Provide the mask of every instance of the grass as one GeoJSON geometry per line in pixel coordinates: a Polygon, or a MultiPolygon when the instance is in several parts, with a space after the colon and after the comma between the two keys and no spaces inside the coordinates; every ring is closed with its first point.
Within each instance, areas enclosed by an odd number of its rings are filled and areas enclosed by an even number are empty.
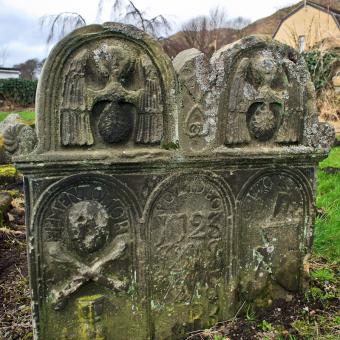
{"type": "Polygon", "coordinates": [[[340,168],[340,146],[332,149],[329,157],[320,163],[320,168],[317,174],[317,196],[316,203],[318,208],[321,213],[316,220],[314,234],[314,251],[315,255],[325,257],[328,261],[340,263],[340,171],[333,173],[327,173],[327,168],[340,168]]]}
{"type": "Polygon", "coordinates": [[[17,112],[0,112],[0,122],[4,120],[9,114],[14,113],[18,114],[20,117],[22,121],[22,122],[30,124],[35,121],[35,112],[33,111],[21,111],[17,112]]]}
{"type": "MultiPolygon", "coordinates": [[[[333,167],[340,168],[340,147],[336,147],[332,149],[328,157],[319,164],[319,168],[322,169],[326,168],[327,167],[333,167]]],[[[338,140],[340,140],[340,135],[339,138],[338,140]]]]}
{"type": "Polygon", "coordinates": [[[311,263],[311,285],[305,296],[310,306],[314,306],[317,308],[303,308],[298,319],[291,324],[298,334],[298,338],[309,339],[340,339],[340,317],[338,313],[330,307],[334,301],[338,301],[340,294],[340,279],[338,273],[338,264],[340,263],[340,146],[332,149],[328,157],[319,164],[319,169],[317,173],[317,194],[316,203],[317,207],[321,213],[316,220],[314,232],[314,236],[313,255],[311,263]],[[334,171],[328,171],[330,167],[334,171]],[[339,168],[338,171],[333,168],[339,168]]]}

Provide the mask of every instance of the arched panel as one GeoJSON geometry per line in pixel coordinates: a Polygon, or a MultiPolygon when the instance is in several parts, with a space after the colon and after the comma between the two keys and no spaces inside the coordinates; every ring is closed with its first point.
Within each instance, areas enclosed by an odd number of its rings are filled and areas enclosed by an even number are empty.
{"type": "Polygon", "coordinates": [[[239,273],[242,290],[250,297],[260,295],[265,288],[270,296],[270,286],[274,283],[287,291],[294,292],[301,288],[302,261],[310,235],[309,230],[310,226],[311,192],[309,184],[301,173],[287,169],[272,169],[258,172],[244,186],[238,198],[238,202],[239,248],[239,273]]]}
{"type": "Polygon", "coordinates": [[[158,185],[149,198],[144,214],[146,225],[146,233],[145,237],[149,262],[149,273],[148,277],[150,306],[150,317],[155,333],[151,335],[157,338],[161,338],[167,334],[179,336],[194,327],[208,325],[223,318],[232,299],[226,290],[232,276],[233,240],[233,195],[225,182],[215,174],[211,172],[191,173],[181,173],[170,177],[158,185]]]}
{"type": "Polygon", "coordinates": [[[40,330],[42,338],[52,337],[60,332],[60,325],[64,325],[65,338],[78,338],[85,334],[86,338],[97,337],[105,337],[114,331],[122,335],[121,339],[125,339],[131,334],[127,330],[127,321],[135,323],[131,330],[142,337],[146,333],[144,312],[138,297],[136,273],[138,267],[136,255],[137,239],[140,211],[135,195],[126,185],[113,177],[96,174],[78,174],[66,178],[50,186],[42,195],[36,205],[33,220],[33,227],[37,229],[37,247],[39,256],[34,257],[32,253],[31,261],[35,261],[37,273],[33,288],[39,297],[40,311],[40,330]],[[133,306],[139,309],[139,313],[133,313],[133,306]],[[106,318],[112,315],[112,320],[106,318]]]}

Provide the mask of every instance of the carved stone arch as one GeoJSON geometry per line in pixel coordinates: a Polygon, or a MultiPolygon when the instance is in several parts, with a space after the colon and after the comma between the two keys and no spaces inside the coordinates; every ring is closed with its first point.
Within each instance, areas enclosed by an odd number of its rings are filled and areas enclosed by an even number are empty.
{"type": "MultiPolygon", "coordinates": [[[[82,145],[89,146],[103,142],[107,144],[126,142],[131,139],[137,144],[145,144],[156,145],[162,142],[166,143],[177,141],[177,106],[176,97],[178,89],[177,82],[170,59],[166,56],[157,42],[148,35],[134,27],[115,23],[106,23],[102,25],[92,25],[78,29],[59,42],[51,53],[44,66],[37,93],[37,127],[39,143],[37,153],[42,153],[54,150],[68,151],[82,145]],[[84,90],[84,74],[89,75],[94,69],[101,74],[100,79],[105,79],[108,74],[114,74],[106,71],[116,66],[109,65],[105,60],[100,65],[90,66],[91,70],[84,70],[89,57],[92,52],[97,53],[95,57],[99,60],[118,52],[127,55],[131,52],[133,56],[133,71],[127,66],[118,67],[119,72],[136,75],[139,71],[143,78],[143,94],[138,94],[138,89],[124,83],[124,90],[121,85],[126,79],[121,80],[117,86],[110,80],[105,89],[110,93],[106,95],[102,89],[94,88],[89,93],[88,89],[84,90]],[[89,117],[89,112],[99,100],[103,106],[96,109],[109,111],[112,117],[110,121],[102,119],[101,125],[103,132],[100,139],[96,140],[93,125],[89,117]],[[121,116],[117,116],[117,112],[121,110],[135,114],[136,110],[142,112],[137,118],[138,128],[127,129],[132,120],[122,120],[121,116]],[[73,88],[63,89],[67,73],[70,77],[73,72],[76,77],[72,80],[73,88]],[[111,124],[122,127],[122,132],[107,136],[105,130],[110,131],[111,124]],[[63,101],[67,95],[76,99],[64,105],[63,101]],[[142,62],[142,70],[138,64],[138,53],[148,66],[142,62]],[[67,130],[68,125],[80,126],[83,130],[71,129],[67,130]],[[103,56],[98,51],[105,48],[110,51],[103,56]],[[109,106],[111,100],[116,101],[116,105],[109,106]],[[151,72],[155,73],[151,78],[147,76],[151,72]],[[127,106],[130,102],[133,102],[133,108],[127,106]],[[112,53],[112,49],[120,49],[112,53]],[[65,124],[61,123],[64,118],[65,124]]],[[[117,60],[125,59],[118,55],[117,60]]]]}
{"type": "Polygon", "coordinates": [[[302,288],[303,259],[306,254],[306,249],[310,249],[312,221],[311,214],[313,198],[311,186],[307,179],[302,172],[296,169],[292,170],[288,168],[276,168],[268,170],[260,170],[244,184],[237,198],[237,224],[239,228],[235,240],[238,246],[239,270],[240,283],[242,292],[248,294],[248,298],[254,298],[273,282],[282,289],[293,292],[302,288]],[[256,284],[254,279],[256,275],[256,284]]]}
{"type": "MultiPolygon", "coordinates": [[[[234,296],[228,293],[227,285],[233,280],[233,269],[234,251],[232,238],[234,225],[234,199],[233,194],[227,183],[218,175],[210,171],[200,172],[194,170],[190,172],[183,172],[170,176],[157,185],[149,197],[144,209],[143,218],[145,225],[145,239],[149,269],[147,273],[150,299],[158,308],[152,310],[151,305],[149,318],[155,332],[151,337],[160,338],[165,334],[179,334],[183,327],[184,313],[194,312],[195,316],[195,324],[201,327],[208,324],[207,317],[218,319],[223,318],[232,304],[234,296]],[[169,323],[169,329],[165,330],[160,324],[165,317],[169,323]],[[206,276],[204,268],[209,268],[210,275],[206,276]],[[218,309],[211,310],[213,300],[218,309]]],[[[190,327],[190,323],[184,327],[190,327]]]]}
{"type": "Polygon", "coordinates": [[[219,191],[220,189],[226,199],[228,203],[228,209],[233,216],[234,212],[235,200],[232,190],[229,185],[222,177],[211,171],[205,171],[203,172],[195,170],[189,171],[182,171],[173,175],[171,175],[159,183],[157,185],[150,194],[143,210],[142,220],[146,224],[150,211],[152,210],[153,206],[157,200],[158,195],[161,193],[162,189],[174,182],[175,182],[183,176],[191,176],[195,178],[195,176],[202,177],[209,181],[213,182],[215,184],[220,186],[219,191]]]}
{"type": "MultiPolygon", "coordinates": [[[[39,301],[39,309],[57,318],[61,318],[70,311],[69,304],[77,303],[77,299],[91,295],[91,285],[97,285],[97,290],[104,289],[109,289],[111,293],[106,296],[109,300],[104,304],[109,308],[116,308],[112,304],[116,291],[125,296],[128,302],[139,304],[138,296],[139,292],[135,291],[135,295],[127,294],[127,290],[137,286],[135,274],[138,267],[136,250],[139,237],[141,210],[136,197],[132,190],[124,183],[112,176],[95,173],[81,173],[64,178],[49,186],[40,197],[33,210],[32,223],[36,237],[29,251],[31,273],[35,279],[31,284],[35,301],[39,301]]],[[[47,319],[46,324],[36,325],[43,338],[45,329],[54,328],[47,319]]],[[[34,320],[41,320],[44,316],[38,317],[38,306],[33,306],[34,320]]]]}
{"type": "Polygon", "coordinates": [[[298,55],[294,49],[264,37],[249,36],[216,52],[212,62],[218,66],[222,63],[224,70],[223,75],[218,76],[217,87],[220,98],[218,105],[218,144],[233,146],[255,143],[284,144],[304,144],[303,138],[306,128],[306,122],[313,119],[315,112],[310,112],[304,97],[306,90],[306,84],[310,81],[305,75],[307,69],[302,57],[298,55]]]}

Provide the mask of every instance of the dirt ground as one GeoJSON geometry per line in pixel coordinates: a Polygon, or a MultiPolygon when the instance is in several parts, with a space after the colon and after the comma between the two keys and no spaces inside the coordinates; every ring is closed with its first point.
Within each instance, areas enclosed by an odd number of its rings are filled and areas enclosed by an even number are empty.
{"type": "Polygon", "coordinates": [[[14,183],[5,185],[1,185],[1,188],[10,192],[18,192],[12,202],[12,206],[7,215],[7,220],[5,221],[6,227],[0,228],[0,339],[6,340],[17,339],[28,339],[32,338],[30,310],[30,296],[28,284],[28,278],[26,248],[26,229],[24,223],[24,214],[22,187],[22,181],[20,180],[14,183]]]}

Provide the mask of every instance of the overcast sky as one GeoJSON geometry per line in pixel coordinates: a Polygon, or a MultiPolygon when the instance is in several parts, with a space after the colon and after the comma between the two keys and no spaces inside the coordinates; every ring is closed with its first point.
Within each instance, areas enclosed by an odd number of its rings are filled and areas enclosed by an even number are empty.
{"type": "MultiPolygon", "coordinates": [[[[5,66],[11,66],[31,58],[37,58],[42,59],[49,53],[45,43],[46,37],[46,32],[42,32],[38,19],[45,15],[56,14],[66,11],[71,12],[76,12],[82,15],[88,24],[96,22],[98,0],[0,0],[0,63],[4,55],[3,51],[7,51],[5,61],[5,66]]],[[[135,5],[139,8],[144,10],[151,16],[162,14],[170,19],[174,24],[174,30],[178,30],[182,23],[195,16],[207,14],[212,7],[220,6],[224,8],[229,18],[240,16],[246,17],[254,21],[262,17],[268,16],[280,8],[299,1],[297,0],[201,0],[134,0],[135,5]]],[[[110,11],[108,7],[110,0],[107,0],[108,5],[104,9],[101,21],[110,21],[110,11]]]]}

